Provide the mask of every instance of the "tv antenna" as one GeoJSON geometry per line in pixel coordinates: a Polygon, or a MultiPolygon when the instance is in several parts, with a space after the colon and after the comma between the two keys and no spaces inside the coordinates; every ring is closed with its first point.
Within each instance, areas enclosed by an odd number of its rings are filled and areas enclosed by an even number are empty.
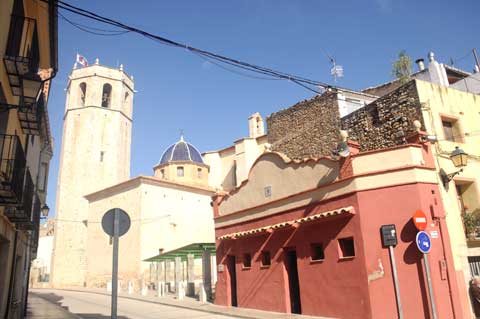
{"type": "Polygon", "coordinates": [[[334,78],[334,82],[336,83],[337,82],[337,78],[340,78],[344,76],[344,73],[343,66],[336,64],[336,61],[334,57],[330,56],[328,56],[330,60],[331,64],[332,62],[331,74],[334,78]]]}

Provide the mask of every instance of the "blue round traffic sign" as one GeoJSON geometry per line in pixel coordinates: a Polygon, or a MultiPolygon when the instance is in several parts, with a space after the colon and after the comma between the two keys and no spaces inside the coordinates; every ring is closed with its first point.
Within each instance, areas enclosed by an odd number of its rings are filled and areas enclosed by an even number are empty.
{"type": "Polygon", "coordinates": [[[427,232],[423,231],[419,231],[416,236],[416,244],[418,248],[422,253],[426,254],[430,252],[431,248],[431,239],[427,232]]]}

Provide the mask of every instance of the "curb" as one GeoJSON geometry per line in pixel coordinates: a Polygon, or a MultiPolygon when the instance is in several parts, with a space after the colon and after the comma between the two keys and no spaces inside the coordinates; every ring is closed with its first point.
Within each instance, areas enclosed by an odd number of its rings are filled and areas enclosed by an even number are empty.
{"type": "MultiPolygon", "coordinates": [[[[171,304],[159,301],[146,300],[141,298],[128,296],[118,295],[118,299],[119,298],[145,302],[153,304],[159,304],[183,309],[192,310],[208,313],[219,315],[229,316],[233,318],[254,319],[258,319],[258,317],[254,317],[240,314],[238,315],[220,311],[201,309],[192,306],[171,304]]],[[[34,288],[37,290],[47,289],[52,290],[59,290],[76,292],[94,294],[107,296],[111,296],[110,294],[101,292],[80,290],[73,289],[57,288],[34,288]]],[[[84,319],[76,315],[78,319],[84,319]]],[[[52,303],[51,301],[47,300],[48,302],[52,303]]],[[[201,306],[204,303],[200,303],[201,306]]],[[[45,300],[47,299],[40,297],[45,300]]],[[[34,294],[36,292],[31,292],[34,294]]],[[[65,311],[67,310],[61,308],[65,311]]],[[[35,295],[39,297],[41,296],[35,295]]]]}

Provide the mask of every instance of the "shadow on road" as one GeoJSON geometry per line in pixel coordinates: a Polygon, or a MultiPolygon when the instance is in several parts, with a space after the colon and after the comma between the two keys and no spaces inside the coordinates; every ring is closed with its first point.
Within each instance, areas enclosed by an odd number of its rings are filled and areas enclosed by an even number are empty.
{"type": "MultiPolygon", "coordinates": [[[[61,305],[61,300],[65,299],[61,296],[57,295],[54,293],[46,293],[34,292],[36,293],[29,292],[48,301],[62,308],[67,311],[80,317],[86,319],[109,319],[112,317],[109,315],[107,316],[102,314],[92,313],[86,313],[72,312],[68,307],[61,305]]],[[[119,316],[116,318],[121,319],[130,319],[129,317],[123,316],[119,316]]]]}

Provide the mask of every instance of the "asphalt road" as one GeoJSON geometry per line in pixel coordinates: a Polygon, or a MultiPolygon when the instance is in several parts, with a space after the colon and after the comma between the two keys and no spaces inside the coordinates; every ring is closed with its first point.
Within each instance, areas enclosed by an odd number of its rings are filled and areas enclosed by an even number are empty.
{"type": "MultiPolygon", "coordinates": [[[[36,289],[35,294],[67,310],[80,319],[110,319],[110,298],[109,296],[92,293],[57,290],[43,289],[40,291],[36,289]]],[[[183,318],[181,319],[194,318],[223,319],[231,319],[236,317],[227,316],[204,312],[174,307],[141,301],[122,298],[118,298],[118,319],[170,319],[183,318]]]]}

